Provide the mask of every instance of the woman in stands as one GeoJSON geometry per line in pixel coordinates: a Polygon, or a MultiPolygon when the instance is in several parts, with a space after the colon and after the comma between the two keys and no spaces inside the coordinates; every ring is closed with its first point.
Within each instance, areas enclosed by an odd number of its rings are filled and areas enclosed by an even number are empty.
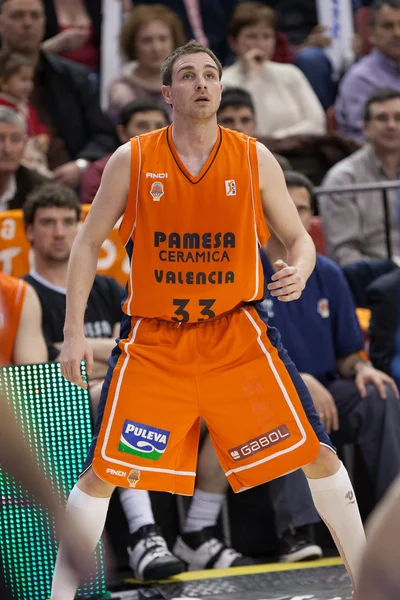
{"type": "Polygon", "coordinates": [[[232,16],[228,30],[230,44],[238,60],[224,71],[222,81],[225,87],[242,87],[251,94],[255,105],[259,136],[267,136],[279,139],[302,134],[324,134],[326,130],[326,118],[322,107],[309,82],[298,68],[291,64],[283,64],[271,61],[275,51],[276,39],[276,31],[275,14],[273,10],[258,2],[243,2],[237,7],[232,16]]]}
{"type": "Polygon", "coordinates": [[[121,108],[135,99],[150,99],[162,102],[160,70],[165,58],[177,47],[183,45],[186,41],[182,23],[176,14],[160,4],[153,5],[140,5],[132,9],[121,31],[120,44],[122,54],[128,62],[120,78],[111,83],[109,90],[109,111],[112,117],[118,121],[118,115],[121,108]]]}
{"type": "Polygon", "coordinates": [[[45,51],[57,53],[66,58],[82,64],[95,73],[99,73],[100,63],[101,17],[101,0],[47,0],[43,0],[46,16],[45,40],[42,46],[45,51]]]}

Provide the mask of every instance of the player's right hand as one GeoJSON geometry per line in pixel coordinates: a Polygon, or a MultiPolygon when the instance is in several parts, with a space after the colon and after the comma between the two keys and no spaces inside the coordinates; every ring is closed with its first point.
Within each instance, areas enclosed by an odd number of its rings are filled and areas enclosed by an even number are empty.
{"type": "Polygon", "coordinates": [[[67,380],[83,389],[87,389],[88,385],[81,373],[81,362],[85,360],[87,375],[91,375],[93,364],[93,352],[87,339],[83,335],[71,334],[69,335],[65,335],[63,344],[61,350],[60,358],[61,368],[61,373],[67,380]]]}

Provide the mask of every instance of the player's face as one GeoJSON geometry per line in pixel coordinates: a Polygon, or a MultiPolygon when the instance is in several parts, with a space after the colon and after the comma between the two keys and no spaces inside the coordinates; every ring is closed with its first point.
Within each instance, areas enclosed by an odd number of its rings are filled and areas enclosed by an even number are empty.
{"type": "Polygon", "coordinates": [[[149,23],[145,24],[140,28],[136,37],[136,53],[138,62],[141,67],[146,70],[159,72],[165,59],[173,50],[173,38],[171,30],[166,24],[161,21],[152,21],[149,23]]]}
{"type": "Polygon", "coordinates": [[[131,118],[126,127],[119,125],[118,128],[118,134],[122,143],[126,143],[130,139],[135,136],[159,129],[160,129],[168,125],[168,122],[164,113],[158,110],[151,110],[147,111],[141,111],[134,114],[131,118]]]}
{"type": "Polygon", "coordinates": [[[41,0],[9,0],[1,7],[0,32],[3,39],[11,50],[23,53],[28,53],[37,51],[44,35],[45,19],[44,9],[41,0]]]}
{"type": "Polygon", "coordinates": [[[183,117],[199,120],[208,120],[216,114],[220,103],[222,87],[217,66],[208,54],[201,52],[183,56],[177,59],[173,65],[172,86],[162,86],[163,95],[167,103],[173,106],[174,113],[179,114],[183,117]]]}
{"type": "Polygon", "coordinates": [[[393,99],[382,102],[372,103],[369,109],[370,117],[364,127],[366,137],[370,142],[386,152],[392,152],[397,154],[400,150],[400,98],[393,98],[393,99]]]}
{"type": "Polygon", "coordinates": [[[256,129],[256,123],[254,115],[251,109],[247,106],[228,106],[218,112],[218,123],[223,126],[228,128],[245,134],[249,136],[254,136],[256,129]]]}
{"type": "Polygon", "coordinates": [[[276,36],[275,32],[271,27],[264,23],[259,23],[254,25],[249,25],[242,28],[237,36],[231,43],[232,48],[239,58],[243,56],[248,52],[254,50],[259,50],[260,60],[271,60],[275,52],[276,40],[276,36]]]}
{"type": "Polygon", "coordinates": [[[41,260],[50,264],[68,262],[73,242],[76,236],[78,229],[78,222],[75,210],[71,208],[55,207],[39,207],[35,213],[34,224],[27,226],[27,236],[35,252],[41,260]]]}
{"type": "Polygon", "coordinates": [[[302,187],[289,187],[289,193],[297,209],[302,222],[306,230],[309,231],[311,227],[312,217],[312,211],[311,200],[309,192],[306,188],[302,187]]]}
{"type": "Polygon", "coordinates": [[[19,168],[25,148],[26,138],[22,123],[6,123],[0,122],[0,172],[4,172],[13,173],[19,168]]]}

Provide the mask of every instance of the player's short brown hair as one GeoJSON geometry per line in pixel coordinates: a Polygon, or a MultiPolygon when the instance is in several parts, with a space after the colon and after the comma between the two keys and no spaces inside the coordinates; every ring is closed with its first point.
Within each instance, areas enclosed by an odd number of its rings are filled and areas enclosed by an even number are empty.
{"type": "Polygon", "coordinates": [[[275,30],[276,30],[276,16],[274,10],[258,2],[249,2],[240,3],[233,12],[227,29],[228,35],[235,39],[244,27],[256,25],[261,23],[275,30]]]}
{"type": "Polygon", "coordinates": [[[163,85],[171,85],[172,79],[173,66],[177,59],[185,55],[201,53],[206,53],[215,63],[217,67],[220,80],[222,76],[222,65],[214,53],[208,48],[200,44],[196,40],[192,40],[180,47],[179,47],[165,59],[164,63],[161,69],[161,77],[163,85]]]}
{"type": "Polygon", "coordinates": [[[153,21],[160,21],[169,27],[173,40],[174,49],[184,44],[187,38],[186,38],[181,20],[172,10],[160,4],[153,5],[138,5],[131,10],[122,28],[120,36],[120,49],[123,55],[128,61],[132,61],[137,58],[136,49],[136,39],[141,27],[153,21]]]}
{"type": "Polygon", "coordinates": [[[26,67],[24,66],[34,67],[34,62],[29,57],[19,53],[6,50],[0,50],[0,79],[6,82],[10,78],[15,74],[19,72],[21,68],[26,67]]]}
{"type": "Polygon", "coordinates": [[[24,223],[25,227],[34,223],[36,213],[39,208],[46,207],[68,208],[74,209],[78,221],[81,215],[81,205],[78,196],[74,190],[64,185],[53,182],[48,182],[40,185],[33,190],[27,197],[23,205],[23,209],[24,223]]]}

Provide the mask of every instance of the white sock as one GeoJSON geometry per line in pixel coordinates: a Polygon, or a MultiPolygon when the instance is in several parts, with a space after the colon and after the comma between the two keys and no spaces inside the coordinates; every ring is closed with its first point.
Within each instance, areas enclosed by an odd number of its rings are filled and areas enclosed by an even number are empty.
{"type": "MultiPolygon", "coordinates": [[[[75,485],[71,492],[67,502],[66,513],[69,518],[73,519],[79,529],[86,538],[88,544],[94,551],[101,536],[103,531],[109,504],[111,498],[99,498],[91,496],[82,491],[75,485]]],[[[55,566],[52,584],[51,596],[52,600],[74,600],[79,583],[76,573],[72,571],[66,560],[62,540],[61,540],[55,566]]]]}
{"type": "Polygon", "coordinates": [[[348,572],[354,589],[359,565],[365,546],[365,535],[355,494],[346,469],[342,463],[339,469],[333,476],[317,479],[307,479],[316,509],[329,529],[348,572]]]}
{"type": "Polygon", "coordinates": [[[125,488],[121,488],[119,491],[121,504],[128,523],[129,530],[131,534],[134,533],[144,525],[154,524],[154,519],[149,492],[145,490],[137,490],[125,488]]]}
{"type": "Polygon", "coordinates": [[[221,508],[226,495],[224,494],[205,492],[196,488],[190,505],[184,528],[185,533],[196,531],[199,531],[206,527],[212,527],[216,525],[221,508]]]}

